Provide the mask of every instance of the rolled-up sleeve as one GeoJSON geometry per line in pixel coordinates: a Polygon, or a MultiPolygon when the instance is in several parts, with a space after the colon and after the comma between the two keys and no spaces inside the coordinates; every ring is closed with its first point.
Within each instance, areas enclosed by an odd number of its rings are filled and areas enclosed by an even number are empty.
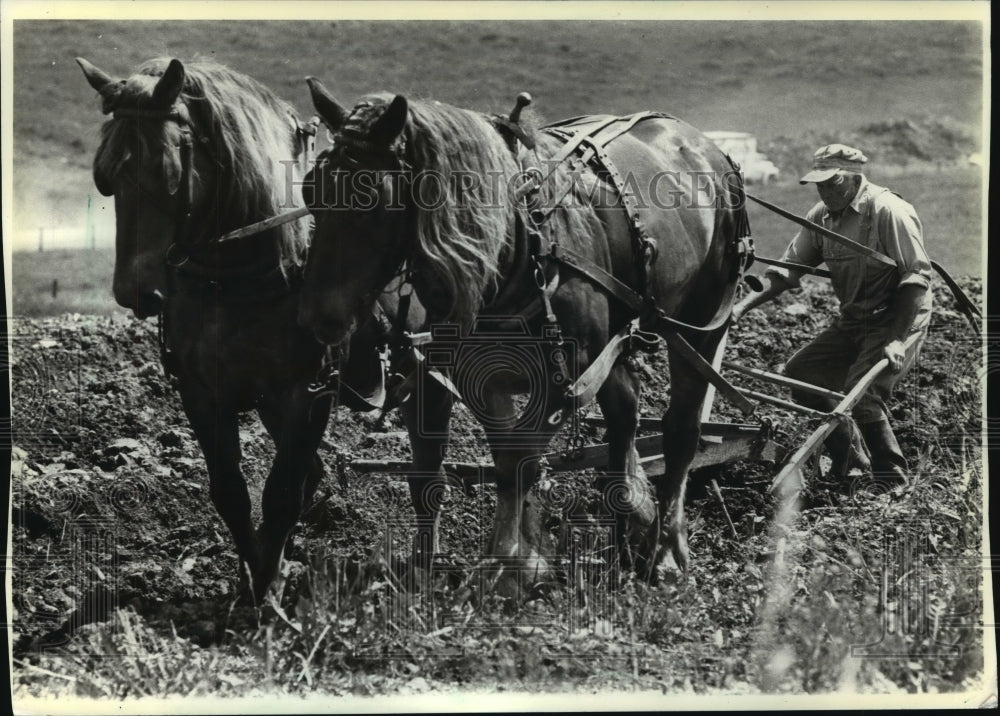
{"type": "Polygon", "coordinates": [[[923,244],[921,223],[912,206],[897,197],[889,195],[893,197],[880,206],[877,213],[878,231],[887,254],[896,261],[900,277],[899,286],[917,285],[929,288],[932,275],[932,268],[923,244]]]}
{"type": "MultiPolygon", "coordinates": [[[[798,233],[785,250],[781,258],[782,262],[797,263],[813,267],[818,266],[823,260],[820,239],[815,233],[803,227],[798,233]]],[[[782,267],[769,267],[765,272],[765,276],[777,276],[784,280],[790,287],[797,288],[801,285],[802,272],[782,267]]],[[[822,211],[822,205],[818,205],[807,214],[807,218],[815,223],[820,223],[822,211]]]]}

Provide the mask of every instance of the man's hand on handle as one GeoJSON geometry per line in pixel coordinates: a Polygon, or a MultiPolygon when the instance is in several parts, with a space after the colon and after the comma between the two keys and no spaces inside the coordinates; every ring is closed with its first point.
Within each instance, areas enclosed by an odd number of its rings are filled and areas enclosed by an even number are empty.
{"type": "Polygon", "coordinates": [[[884,355],[889,361],[890,370],[894,373],[898,373],[902,369],[905,358],[905,353],[903,341],[896,339],[887,344],[884,350],[884,355]]]}
{"type": "Polygon", "coordinates": [[[904,340],[909,336],[921,303],[927,289],[923,286],[910,284],[900,287],[894,300],[894,306],[895,316],[889,332],[891,339],[884,349],[884,355],[889,361],[892,372],[897,373],[901,370],[906,356],[903,346],[904,340]]]}

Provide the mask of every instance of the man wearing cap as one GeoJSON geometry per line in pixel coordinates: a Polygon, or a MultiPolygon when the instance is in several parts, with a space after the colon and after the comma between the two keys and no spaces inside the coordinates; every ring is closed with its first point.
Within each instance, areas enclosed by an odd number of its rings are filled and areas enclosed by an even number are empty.
{"type": "MultiPolygon", "coordinates": [[[[906,484],[907,466],[890,425],[886,404],[894,386],[912,366],[929,325],[932,299],[930,287],[931,265],[923,246],[921,225],[913,207],[892,192],[869,182],[862,172],[867,157],[862,152],[842,144],[830,144],[815,151],[813,169],[800,180],[800,184],[815,183],[821,200],[808,212],[807,219],[894,259],[897,265],[892,267],[807,229],[800,230],[783,254],[781,261],[815,266],[825,261],[830,271],[832,286],[841,306],[838,319],[787,361],[785,372],[789,377],[845,393],[878,361],[888,357],[891,367],[880,375],[852,411],[871,456],[870,463],[851,424],[843,422],[825,441],[832,460],[831,478],[842,480],[852,468],[873,472],[879,483],[906,484]],[[922,336],[909,351],[903,351],[903,342],[915,332],[922,336]]],[[[799,287],[802,271],[773,267],[766,270],[764,291],[750,295],[734,307],[733,322],[747,311],[769,301],[786,290],[799,287]]],[[[801,404],[828,412],[835,407],[833,400],[795,390],[792,397],[801,404]]]]}

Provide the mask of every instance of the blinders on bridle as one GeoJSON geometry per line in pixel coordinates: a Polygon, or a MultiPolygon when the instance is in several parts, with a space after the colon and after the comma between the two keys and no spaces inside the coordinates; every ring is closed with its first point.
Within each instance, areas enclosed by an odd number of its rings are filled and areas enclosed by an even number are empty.
{"type": "MultiPolygon", "coordinates": [[[[339,131],[332,134],[328,133],[330,147],[317,155],[315,166],[306,176],[305,183],[313,183],[312,201],[306,201],[306,206],[312,210],[324,208],[325,198],[322,191],[316,192],[316,180],[323,173],[333,176],[373,165],[373,171],[402,172],[410,167],[405,158],[406,145],[404,141],[399,141],[388,147],[367,140],[352,131],[339,131]]],[[[320,178],[319,188],[325,188],[326,182],[320,178]]]]}
{"type": "MultiPolygon", "coordinates": [[[[313,184],[312,201],[307,200],[306,205],[313,212],[327,208],[325,192],[326,181],[347,175],[356,170],[368,169],[374,172],[403,173],[412,167],[406,159],[406,142],[402,137],[388,146],[368,140],[358,132],[347,129],[328,134],[329,148],[318,154],[315,165],[306,176],[305,183],[313,184]]],[[[391,276],[412,273],[411,251],[404,251],[401,259],[393,265],[382,267],[379,273],[391,276]]],[[[385,276],[379,276],[380,282],[385,276]]]]}
{"type": "MultiPolygon", "coordinates": [[[[194,183],[193,160],[195,141],[195,132],[186,111],[176,104],[166,109],[118,107],[113,110],[113,118],[118,119],[152,119],[176,123],[180,131],[180,141],[176,161],[179,166],[174,165],[175,157],[165,157],[164,162],[171,161],[171,167],[165,167],[168,192],[172,195],[180,191],[180,220],[176,225],[172,243],[167,252],[166,259],[168,264],[175,267],[187,261],[196,242],[192,241],[191,225],[194,196],[194,183]]],[[[95,185],[104,196],[112,196],[113,190],[109,181],[95,172],[95,185]]],[[[208,137],[198,137],[198,143],[207,148],[208,137]]],[[[137,187],[142,190],[141,184],[137,183],[137,187]]],[[[160,197],[150,197],[158,201],[160,197]]]]}

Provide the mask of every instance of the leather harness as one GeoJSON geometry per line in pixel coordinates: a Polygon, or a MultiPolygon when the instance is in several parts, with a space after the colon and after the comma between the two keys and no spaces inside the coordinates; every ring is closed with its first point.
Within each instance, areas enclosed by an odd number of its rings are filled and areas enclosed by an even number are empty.
{"type": "MultiPolygon", "coordinates": [[[[586,371],[566,390],[566,395],[582,405],[594,397],[618,358],[637,347],[654,351],[659,345],[659,336],[651,331],[670,329],[665,338],[675,350],[745,414],[753,413],[755,407],[714,369],[676,330],[683,329],[705,333],[716,330],[728,322],[736,289],[753,258],[748,218],[740,195],[735,243],[726,249],[739,252],[737,272],[728,282],[717,312],[707,324],[698,326],[675,319],[656,306],[648,286],[648,272],[658,256],[658,247],[641,220],[636,199],[605,148],[641,121],[651,118],[675,119],[666,113],[642,112],[623,117],[601,116],[572,118],[541,129],[565,142],[552,160],[554,167],[539,181],[532,180],[542,172],[530,166],[522,170],[529,180],[516,191],[515,198],[523,201],[531,224],[527,229],[537,249],[534,260],[555,262],[587,278],[628,307],[636,316],[612,338],[586,371]],[[635,290],[587,257],[554,241],[544,242],[543,225],[573,187],[568,187],[545,213],[537,205],[541,185],[553,175],[560,164],[578,152],[580,167],[590,166],[598,174],[607,178],[617,193],[629,224],[640,280],[640,290],[635,290]]],[[[558,287],[555,281],[541,289],[550,325],[556,323],[548,300],[558,287]]],[[[727,155],[735,176],[739,176],[738,168],[727,155]]],[[[527,152],[521,152],[518,159],[523,165],[527,152]]],[[[554,334],[561,335],[556,324],[554,334]]],[[[736,189],[742,194],[742,183],[736,189]]]]}
{"type": "MultiPolygon", "coordinates": [[[[707,324],[698,326],[675,319],[655,307],[652,296],[648,295],[647,272],[658,256],[657,244],[647,231],[639,214],[636,198],[629,189],[622,175],[606,151],[607,145],[645,119],[654,118],[676,119],[669,115],[655,112],[643,112],[623,117],[601,116],[572,118],[546,127],[541,130],[565,141],[564,145],[551,161],[555,166],[538,182],[530,178],[541,176],[541,171],[529,166],[522,170],[530,179],[515,192],[515,199],[525,201],[530,222],[529,232],[537,246],[536,257],[554,261],[588,278],[642,317],[649,330],[664,327],[709,333],[719,328],[728,320],[731,302],[742,275],[753,261],[753,253],[748,220],[741,201],[737,231],[737,244],[732,248],[741,254],[738,273],[727,285],[719,310],[707,324]],[[554,174],[558,165],[570,158],[578,150],[580,166],[590,165],[598,173],[607,177],[620,198],[633,236],[634,250],[640,270],[640,289],[635,290],[585,256],[554,242],[545,242],[541,235],[542,226],[573,186],[568,187],[545,213],[537,208],[537,198],[540,186],[554,174]]],[[[738,169],[727,156],[737,177],[738,169]]],[[[519,157],[523,165],[526,152],[519,157]]]]}
{"type": "MultiPolygon", "coordinates": [[[[526,181],[514,191],[514,199],[524,207],[517,215],[516,233],[524,232],[540,295],[517,313],[526,320],[543,310],[548,326],[545,332],[558,345],[562,343],[562,333],[549,301],[559,286],[558,276],[547,281],[544,263],[553,262],[585,277],[625,305],[637,316],[618,332],[585,372],[564,391],[566,396],[581,406],[593,398],[619,357],[637,348],[648,351],[659,348],[659,336],[649,331],[670,329],[667,340],[702,375],[747,414],[754,412],[754,406],[727,381],[676,331],[682,329],[704,333],[716,330],[728,321],[737,286],[754,258],[748,220],[742,198],[742,183],[738,187],[740,195],[736,241],[727,249],[740,254],[736,274],[728,281],[718,311],[706,325],[697,326],[673,318],[657,307],[648,290],[647,272],[658,256],[657,245],[645,228],[638,211],[638,204],[606,150],[607,145],[647,118],[674,118],[663,113],[642,112],[624,117],[608,116],[588,116],[573,118],[545,127],[541,130],[563,140],[563,146],[549,161],[551,168],[546,175],[539,168],[526,163],[526,152],[518,152],[518,142],[531,149],[535,143],[512,121],[502,117],[493,118],[494,124],[517,157],[526,181]],[[607,177],[619,196],[628,221],[640,270],[640,291],[635,290],[587,257],[554,241],[545,241],[544,226],[561,201],[572,189],[572,183],[546,212],[539,208],[539,190],[577,151],[580,166],[590,165],[598,173],[607,177]]],[[[430,334],[406,334],[410,348],[420,362],[422,356],[415,346],[431,341],[430,334]]],[[[461,401],[462,396],[449,378],[431,368],[429,373],[461,401]]],[[[354,136],[338,134],[334,141],[367,150],[354,136]]],[[[562,376],[568,376],[566,365],[559,365],[562,376]]],[[[736,177],[740,171],[727,155],[736,177]]],[[[405,320],[397,320],[394,327],[405,325],[405,320]]]]}

